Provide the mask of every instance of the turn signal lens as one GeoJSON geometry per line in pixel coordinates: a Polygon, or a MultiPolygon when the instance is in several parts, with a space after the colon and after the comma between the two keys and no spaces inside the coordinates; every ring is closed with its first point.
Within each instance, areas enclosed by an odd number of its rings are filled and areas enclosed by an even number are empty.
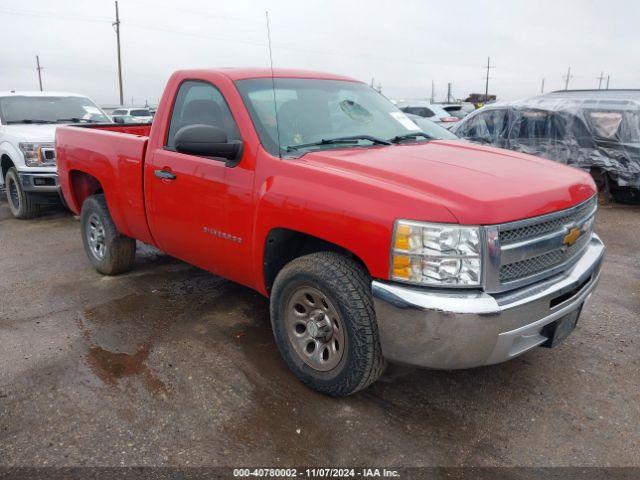
{"type": "Polygon", "coordinates": [[[393,275],[399,278],[410,279],[410,268],[411,266],[410,257],[405,255],[395,255],[393,261],[393,275]]]}
{"type": "Polygon", "coordinates": [[[394,243],[394,247],[396,250],[400,250],[408,252],[420,251],[422,247],[422,239],[421,237],[422,233],[420,229],[407,224],[398,225],[396,229],[396,235],[394,243]]]}

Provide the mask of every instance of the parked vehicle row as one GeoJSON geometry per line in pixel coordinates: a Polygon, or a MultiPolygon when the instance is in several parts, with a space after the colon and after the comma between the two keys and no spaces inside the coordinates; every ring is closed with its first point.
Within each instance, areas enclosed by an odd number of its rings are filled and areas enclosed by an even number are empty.
{"type": "Polygon", "coordinates": [[[473,112],[476,108],[472,103],[468,102],[461,102],[463,103],[446,104],[442,104],[442,108],[450,114],[455,117],[459,119],[463,119],[469,114],[473,112]]]}
{"type": "Polygon", "coordinates": [[[150,244],[179,259],[249,287],[268,297],[275,341],[288,367],[306,385],[328,395],[347,395],[367,387],[381,375],[388,360],[437,369],[467,368],[507,361],[537,346],[554,347],[574,330],[583,305],[597,284],[605,247],[592,229],[597,208],[595,183],[586,172],[533,156],[472,144],[413,119],[367,85],[347,77],[292,70],[226,69],[179,71],[170,78],[152,125],[88,124],[58,127],[56,137],[59,181],[69,208],[81,216],[80,230],[87,257],[97,271],[110,276],[133,269],[137,241],[150,244]]]}
{"type": "Polygon", "coordinates": [[[42,204],[60,203],[59,189],[54,142],[55,131],[58,126],[73,123],[109,123],[110,119],[95,103],[83,96],[71,93],[55,92],[31,92],[9,91],[0,93],[0,187],[4,185],[11,213],[17,218],[24,219],[31,218],[37,215],[42,204]]]}
{"type": "Polygon", "coordinates": [[[458,121],[459,118],[448,111],[442,106],[437,104],[433,104],[423,101],[418,101],[416,102],[400,104],[399,109],[407,114],[411,114],[426,118],[436,123],[442,124],[445,128],[449,128],[453,123],[458,121]]]}
{"type": "Polygon", "coordinates": [[[151,123],[153,119],[153,114],[149,108],[120,108],[113,111],[110,116],[115,123],[151,123]]]}

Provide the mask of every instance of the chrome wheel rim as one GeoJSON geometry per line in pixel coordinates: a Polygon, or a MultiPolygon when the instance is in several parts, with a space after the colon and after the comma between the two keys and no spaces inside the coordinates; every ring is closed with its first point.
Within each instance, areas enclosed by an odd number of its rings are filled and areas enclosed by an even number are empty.
{"type": "Polygon", "coordinates": [[[105,233],[105,228],[98,214],[92,213],[87,220],[86,236],[89,247],[92,253],[97,259],[102,260],[106,254],[105,233]]]}
{"type": "Polygon", "coordinates": [[[312,368],[319,371],[328,371],[333,369],[339,364],[343,357],[347,347],[345,339],[344,325],[338,313],[326,295],[317,289],[309,286],[302,286],[293,291],[286,304],[286,328],[289,340],[299,358],[312,368]]]}
{"type": "Polygon", "coordinates": [[[8,199],[12,206],[15,211],[19,210],[20,206],[20,201],[18,187],[14,179],[11,176],[8,180],[7,191],[8,195],[8,199]]]}

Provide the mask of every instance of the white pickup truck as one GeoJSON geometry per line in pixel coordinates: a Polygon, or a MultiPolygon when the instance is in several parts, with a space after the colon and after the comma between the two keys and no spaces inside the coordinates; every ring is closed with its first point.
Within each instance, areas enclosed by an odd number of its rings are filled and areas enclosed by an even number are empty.
{"type": "Polygon", "coordinates": [[[81,123],[111,123],[109,117],[93,102],[82,95],[58,92],[30,92],[9,91],[0,93],[0,188],[4,187],[11,212],[16,218],[23,219],[33,218],[39,214],[40,205],[60,202],[54,143],[55,130],[60,124],[81,123]]]}

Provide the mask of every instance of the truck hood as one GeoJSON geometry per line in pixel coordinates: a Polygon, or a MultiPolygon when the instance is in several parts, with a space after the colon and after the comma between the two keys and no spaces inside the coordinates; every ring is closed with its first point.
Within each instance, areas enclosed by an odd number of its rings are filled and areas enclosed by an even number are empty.
{"type": "Polygon", "coordinates": [[[319,151],[306,154],[301,159],[310,164],[367,182],[385,183],[387,191],[402,188],[403,192],[410,191],[416,202],[424,202],[427,193],[430,204],[425,204],[424,217],[414,220],[429,220],[428,207],[436,203],[446,208],[462,224],[493,224],[523,219],[571,207],[589,198],[596,193],[595,185],[589,174],[575,168],[522,153],[478,145],[462,140],[442,141],[417,144],[319,151]]]}
{"type": "Polygon", "coordinates": [[[14,124],[2,126],[5,134],[15,137],[19,141],[30,142],[53,143],[55,138],[55,130],[64,124],[14,124]]]}

